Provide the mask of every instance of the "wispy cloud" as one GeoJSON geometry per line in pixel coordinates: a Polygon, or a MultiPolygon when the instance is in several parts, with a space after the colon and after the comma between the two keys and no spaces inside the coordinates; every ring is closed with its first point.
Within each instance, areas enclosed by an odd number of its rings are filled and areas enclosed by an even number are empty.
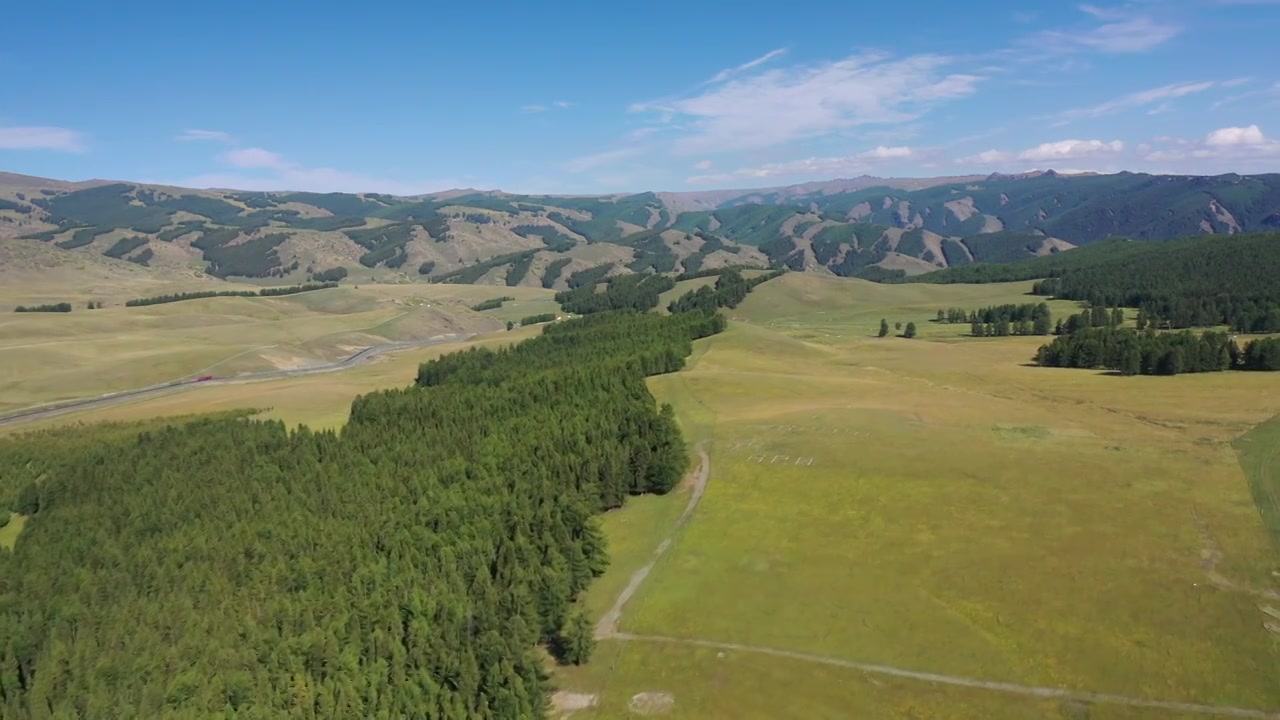
{"type": "Polygon", "coordinates": [[[1155,19],[1149,15],[1133,13],[1129,8],[1106,8],[1085,4],[1078,7],[1095,21],[1093,25],[1073,30],[1054,30],[1037,33],[1028,38],[1026,42],[1041,51],[1058,52],[1096,51],[1106,53],[1133,53],[1147,51],[1159,46],[1179,35],[1183,28],[1169,21],[1155,19]]]}
{"type": "Polygon", "coordinates": [[[289,190],[319,192],[377,192],[398,195],[416,195],[466,184],[455,180],[405,181],[324,167],[310,167],[288,159],[282,154],[258,147],[238,147],[238,139],[222,131],[188,130],[177,138],[184,141],[210,141],[228,145],[232,148],[215,155],[216,161],[234,170],[205,173],[178,180],[159,183],[187,187],[233,189],[255,191],[289,190]]]}
{"type": "Polygon", "coordinates": [[[0,126],[0,150],[50,150],[68,152],[79,152],[85,149],[83,135],[77,131],[59,127],[36,126],[22,127],[8,127],[0,126]]]}
{"type": "Polygon", "coordinates": [[[259,148],[244,148],[229,151],[222,156],[225,161],[235,167],[243,169],[283,169],[291,166],[279,154],[259,148]]]}
{"type": "Polygon", "coordinates": [[[1263,88],[1227,96],[1213,103],[1210,109],[1215,110],[1219,108],[1246,100],[1263,99],[1269,98],[1274,99],[1280,99],[1280,82],[1276,82],[1271,85],[1263,88]]]}
{"type": "Polygon", "coordinates": [[[642,152],[641,147],[627,147],[581,156],[570,160],[564,164],[564,168],[571,172],[583,172],[601,167],[623,159],[639,156],[642,152]]]}
{"type": "Polygon", "coordinates": [[[771,51],[755,59],[737,66],[723,70],[710,79],[707,84],[713,84],[723,82],[734,76],[755,68],[784,55],[789,51],[785,48],[780,48],[771,51]]]}
{"type": "Polygon", "coordinates": [[[1189,95],[1204,92],[1218,85],[1214,82],[1184,82],[1162,86],[1128,94],[1091,107],[1065,111],[1058,115],[1061,119],[1094,118],[1108,115],[1123,111],[1144,107],[1158,103],[1163,103],[1189,95]]]}
{"type": "Polygon", "coordinates": [[[930,54],[893,59],[883,55],[866,54],[814,65],[783,68],[752,74],[746,69],[740,76],[687,97],[632,104],[631,112],[656,115],[659,122],[683,121],[689,129],[674,144],[675,152],[685,154],[771,147],[861,125],[911,122],[943,102],[972,94],[983,77],[971,74],[945,71],[956,63],[950,58],[930,54]]]}
{"type": "Polygon", "coordinates": [[[533,114],[542,113],[554,109],[568,109],[573,107],[573,103],[568,101],[558,100],[547,104],[541,103],[529,104],[521,106],[518,111],[522,114],[533,114]]]}
{"type": "Polygon", "coordinates": [[[236,139],[228,133],[223,131],[196,129],[187,129],[175,139],[179,141],[209,141],[218,142],[226,144],[234,144],[236,139]]]}
{"type": "MultiPolygon", "coordinates": [[[[751,181],[774,178],[784,178],[803,175],[824,174],[829,176],[865,172],[893,161],[913,158],[919,156],[919,150],[906,146],[879,146],[853,155],[832,157],[812,157],[799,160],[741,168],[728,172],[697,175],[686,178],[686,184],[701,185],[751,181]]],[[[710,169],[701,167],[705,163],[699,163],[696,169],[710,169]]]]}

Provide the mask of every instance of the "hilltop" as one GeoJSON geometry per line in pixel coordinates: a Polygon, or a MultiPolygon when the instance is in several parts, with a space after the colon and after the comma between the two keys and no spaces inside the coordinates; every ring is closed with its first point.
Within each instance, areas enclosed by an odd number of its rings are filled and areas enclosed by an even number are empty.
{"type": "Polygon", "coordinates": [[[0,242],[44,247],[112,264],[131,263],[155,273],[199,273],[230,280],[339,278],[388,282],[457,282],[565,289],[611,274],[646,271],[691,273],[724,266],[777,267],[861,277],[913,274],[977,263],[1002,263],[1058,253],[1115,236],[1156,241],[1201,234],[1230,234],[1280,229],[1280,175],[1175,176],[1138,174],[1065,175],[1049,171],[1027,175],[921,179],[857,178],[766,189],[567,197],[463,189],[412,197],[366,193],[252,192],[186,189],[101,180],[67,182],[0,173],[0,242]]]}

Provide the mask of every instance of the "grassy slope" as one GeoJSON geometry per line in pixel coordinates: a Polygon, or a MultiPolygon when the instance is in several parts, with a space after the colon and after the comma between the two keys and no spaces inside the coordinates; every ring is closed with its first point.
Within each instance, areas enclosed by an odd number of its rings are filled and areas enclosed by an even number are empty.
{"type": "MultiPolygon", "coordinates": [[[[277,298],[214,298],[134,308],[117,307],[64,314],[0,314],[0,412],[36,404],[134,388],[203,372],[223,376],[261,370],[294,368],[341,359],[363,347],[392,341],[427,338],[442,333],[489,331],[502,327],[501,319],[472,312],[468,306],[492,294],[492,289],[445,286],[363,286],[358,290],[347,287],[277,298]]],[[[547,290],[518,288],[509,293],[536,308],[543,307],[547,290]]]]}
{"type": "MultiPolygon", "coordinates": [[[[759,289],[733,314],[742,319],[725,335],[698,343],[700,355],[688,372],[653,380],[658,395],[674,402],[690,439],[710,439],[714,469],[709,490],[693,521],[630,604],[621,624],[624,631],[755,644],[979,678],[1263,708],[1280,705],[1270,672],[1280,656],[1251,597],[1209,587],[1198,563],[1204,544],[1193,510],[1225,554],[1220,571],[1239,582],[1265,587],[1275,558],[1228,443],[1280,407],[1267,378],[1248,374],[1120,379],[1093,373],[1023,367],[1039,339],[961,340],[966,328],[928,323],[937,306],[1019,302],[1026,285],[890,286],[791,274],[759,289]],[[915,341],[872,338],[881,316],[916,321],[923,338],[915,341]],[[754,455],[815,458],[812,467],[751,462],[754,455]],[[755,440],[759,449],[733,449],[733,443],[755,440]],[[782,433],[766,428],[777,423],[798,430],[782,433]]],[[[592,666],[560,674],[563,687],[602,694],[600,709],[579,717],[619,717],[631,692],[673,690],[684,715],[784,716],[843,717],[849,707],[908,717],[1057,717],[1058,705],[907,685],[896,695],[892,682],[792,661],[609,641],[592,666]]],[[[666,530],[661,516],[622,525],[626,512],[605,518],[611,539],[644,532],[655,545],[666,530]]],[[[1095,707],[1092,717],[1169,717],[1164,713],[1095,707]]],[[[635,568],[622,560],[601,580],[601,587],[635,568]]]]}

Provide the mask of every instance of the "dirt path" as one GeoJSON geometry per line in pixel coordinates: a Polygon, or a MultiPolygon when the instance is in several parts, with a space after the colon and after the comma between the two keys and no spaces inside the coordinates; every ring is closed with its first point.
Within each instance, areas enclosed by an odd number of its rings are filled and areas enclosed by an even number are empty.
{"type": "Polygon", "coordinates": [[[1032,697],[1165,710],[1186,713],[1212,715],[1222,717],[1257,718],[1265,720],[1280,720],[1280,712],[1182,702],[1153,700],[1112,694],[990,681],[909,670],[888,666],[856,662],[833,657],[773,648],[705,640],[617,633],[612,638],[619,640],[678,644],[768,655],[853,669],[868,673],[1032,697]]]}
{"type": "Polygon", "coordinates": [[[704,494],[710,471],[710,459],[700,443],[696,449],[701,464],[693,478],[693,486],[691,496],[682,514],[656,549],[648,563],[633,574],[628,584],[596,626],[595,636],[598,640],[619,637],[618,626],[624,607],[645,580],[656,563],[669,548],[675,534],[685,525],[704,494]]]}
{"type": "Polygon", "coordinates": [[[768,647],[698,639],[634,634],[618,631],[618,625],[626,605],[646,579],[659,559],[667,552],[675,535],[688,521],[704,494],[710,473],[710,459],[700,443],[697,447],[700,466],[694,477],[693,491],[685,510],[655,551],[648,564],[636,571],[613,605],[596,626],[595,635],[596,639],[676,644],[767,655],[852,669],[867,673],[1030,697],[1163,710],[1182,713],[1267,720],[1280,720],[1280,712],[1254,709],[1183,702],[1154,700],[1114,694],[993,681],[912,670],[884,665],[865,663],[829,656],[768,647]]]}

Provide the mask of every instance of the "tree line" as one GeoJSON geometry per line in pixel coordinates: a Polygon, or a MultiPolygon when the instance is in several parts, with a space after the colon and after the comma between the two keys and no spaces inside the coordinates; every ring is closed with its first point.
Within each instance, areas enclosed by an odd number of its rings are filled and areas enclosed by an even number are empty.
{"type": "Polygon", "coordinates": [[[15,307],[14,311],[20,313],[51,312],[67,313],[72,311],[72,305],[68,302],[61,302],[59,303],[28,306],[20,305],[15,307]]]}
{"type": "Polygon", "coordinates": [[[999,337],[1013,335],[1049,335],[1051,330],[1052,315],[1047,303],[1005,304],[967,311],[961,308],[938,309],[935,322],[952,324],[968,322],[971,326],[971,335],[978,337],[999,337]]]}
{"type": "Polygon", "coordinates": [[[422,365],[415,386],[365,395],[353,401],[349,422],[339,431],[288,430],[281,422],[218,417],[135,428],[77,427],[53,442],[48,434],[0,441],[0,487],[21,486],[6,496],[30,516],[14,552],[0,551],[0,716],[17,720],[40,717],[338,717],[543,718],[548,679],[535,648],[544,644],[566,662],[581,662],[590,650],[590,620],[574,607],[576,598],[607,565],[606,545],[596,515],[638,493],[664,493],[676,485],[689,459],[671,408],[656,405],[644,377],[681,369],[695,339],[722,331],[724,318],[701,312],[666,315],[602,312],[549,326],[537,337],[511,347],[458,352],[422,365]]]}
{"type": "Polygon", "coordinates": [[[1177,332],[1158,332],[1149,328],[1142,331],[1126,328],[1104,326],[1081,328],[1071,333],[1062,335],[1039,349],[1034,361],[1040,366],[1114,370],[1123,375],[1171,375],[1232,370],[1280,371],[1280,339],[1259,339],[1248,342],[1242,349],[1231,336],[1224,332],[1207,331],[1198,335],[1188,330],[1177,332]]]}
{"type": "Polygon", "coordinates": [[[133,299],[126,301],[125,306],[130,307],[144,306],[215,297],[267,297],[282,296],[338,287],[338,282],[325,282],[321,283],[308,283],[300,285],[254,290],[218,291],[196,291],[133,299]]]}
{"type": "Polygon", "coordinates": [[[526,326],[550,322],[556,320],[557,316],[555,313],[542,313],[523,317],[520,321],[520,326],[526,326]]]}

